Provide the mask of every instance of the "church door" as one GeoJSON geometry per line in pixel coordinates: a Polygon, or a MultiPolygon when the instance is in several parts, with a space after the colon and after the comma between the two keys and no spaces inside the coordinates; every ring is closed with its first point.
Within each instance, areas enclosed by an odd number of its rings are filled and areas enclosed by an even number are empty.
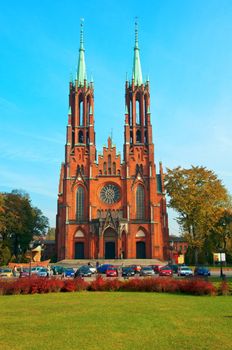
{"type": "Polygon", "coordinates": [[[75,245],[75,259],[83,259],[85,258],[84,253],[84,242],[76,242],[75,245]]]}
{"type": "Polygon", "coordinates": [[[105,242],[105,259],[115,259],[115,242],[105,242]]]}
{"type": "Polygon", "coordinates": [[[146,257],[146,246],[145,242],[139,241],[141,242],[136,242],[136,258],[139,259],[145,259],[146,257]]]}
{"type": "Polygon", "coordinates": [[[116,234],[115,230],[109,227],[109,228],[106,229],[104,233],[104,246],[105,250],[104,255],[105,255],[105,259],[115,259],[116,255],[116,234]]]}

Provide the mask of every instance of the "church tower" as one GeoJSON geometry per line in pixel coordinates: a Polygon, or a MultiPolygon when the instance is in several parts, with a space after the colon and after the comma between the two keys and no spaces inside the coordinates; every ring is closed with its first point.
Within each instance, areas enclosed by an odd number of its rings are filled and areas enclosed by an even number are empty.
{"type": "Polygon", "coordinates": [[[166,202],[164,194],[164,190],[162,164],[160,162],[160,173],[156,175],[156,166],[154,160],[154,146],[152,138],[152,131],[150,107],[150,89],[148,78],[145,83],[143,82],[138,37],[138,25],[136,21],[135,26],[135,40],[132,79],[129,83],[127,79],[125,86],[125,116],[124,139],[124,159],[126,170],[126,192],[128,195],[127,204],[128,208],[129,230],[133,241],[137,243],[132,246],[133,255],[143,257],[166,256],[166,252],[168,241],[168,232],[166,206],[166,202]]]}
{"type": "MultiPolygon", "coordinates": [[[[80,33],[80,45],[78,62],[75,83],[71,80],[69,84],[69,106],[67,132],[65,150],[65,161],[61,167],[58,201],[58,211],[56,229],[56,241],[59,258],[64,258],[73,254],[73,248],[71,243],[73,240],[73,232],[76,228],[76,223],[85,224],[89,222],[89,205],[90,201],[89,182],[91,175],[93,165],[96,159],[96,152],[94,122],[94,92],[93,79],[88,84],[85,60],[85,55],[83,31],[83,22],[81,22],[80,33]]],[[[82,255],[88,254],[82,249],[82,255]]]]}
{"type": "Polygon", "coordinates": [[[103,259],[128,258],[139,259],[150,258],[166,259],[168,243],[168,225],[164,189],[162,165],[159,163],[159,171],[157,175],[154,157],[150,108],[150,93],[149,80],[143,82],[138,39],[138,25],[135,23],[135,39],[133,68],[131,81],[126,80],[125,89],[125,115],[123,160],[109,136],[107,146],[103,146],[103,152],[96,157],[95,135],[94,128],[94,89],[92,80],[88,83],[87,79],[83,33],[83,23],[81,23],[79,56],[76,80],[69,85],[69,107],[67,133],[67,139],[65,147],[65,161],[62,165],[61,169],[59,189],[56,234],[57,253],[58,259],[103,259]]]}

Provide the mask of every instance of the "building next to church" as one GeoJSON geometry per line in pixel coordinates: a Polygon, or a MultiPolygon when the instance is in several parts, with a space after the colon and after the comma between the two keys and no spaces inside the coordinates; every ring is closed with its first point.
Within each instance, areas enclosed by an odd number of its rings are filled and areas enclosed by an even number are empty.
{"type": "Polygon", "coordinates": [[[158,175],[154,158],[154,146],[153,141],[150,108],[150,92],[149,81],[144,82],[142,78],[137,23],[135,29],[135,41],[132,79],[125,82],[125,112],[123,160],[109,136],[107,146],[103,148],[103,152],[97,156],[95,132],[95,122],[100,123],[94,113],[94,85],[92,80],[87,81],[83,32],[83,26],[81,22],[80,46],[77,73],[75,82],[69,82],[69,107],[67,131],[65,150],[65,160],[61,167],[59,187],[56,230],[56,247],[58,259],[78,259],[151,258],[166,259],[168,255],[168,247],[169,243],[166,204],[164,189],[162,163],[159,164],[158,175]]]}

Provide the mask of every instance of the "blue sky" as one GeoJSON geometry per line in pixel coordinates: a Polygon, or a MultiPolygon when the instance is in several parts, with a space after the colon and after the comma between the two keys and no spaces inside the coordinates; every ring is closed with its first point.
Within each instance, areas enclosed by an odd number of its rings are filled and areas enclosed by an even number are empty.
{"type": "MultiPolygon", "coordinates": [[[[124,87],[126,71],[131,78],[134,38],[134,18],[138,15],[140,55],[144,80],[149,74],[151,90],[151,109],[156,163],[162,160],[164,167],[203,165],[216,172],[231,193],[232,191],[232,37],[232,0],[160,0],[143,2],[139,1],[68,1],[36,1],[9,1],[2,1],[0,5],[0,146],[0,191],[10,191],[15,188],[23,189],[30,194],[33,204],[42,209],[45,215],[49,217],[51,226],[55,224],[56,204],[60,165],[64,158],[64,149],[68,107],[68,84],[71,72],[75,75],[78,55],[80,18],[84,17],[84,29],[87,71],[89,77],[93,74],[95,86],[95,126],[97,141],[97,150],[101,149],[112,129],[114,142],[122,153],[124,116],[124,87]]],[[[177,233],[178,229],[170,212],[170,233],[177,233]]]]}

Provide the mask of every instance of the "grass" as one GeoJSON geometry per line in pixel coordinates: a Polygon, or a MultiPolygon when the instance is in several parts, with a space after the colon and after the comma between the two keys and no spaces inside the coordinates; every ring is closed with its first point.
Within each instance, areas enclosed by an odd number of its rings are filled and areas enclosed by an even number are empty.
{"type": "Polygon", "coordinates": [[[62,293],[38,295],[27,295],[5,296],[0,297],[1,322],[0,333],[0,350],[49,350],[53,349],[60,350],[112,350],[157,350],[182,349],[207,350],[211,348],[223,350],[232,349],[232,297],[196,297],[192,296],[149,293],[109,292],[84,292],[80,293],[62,293]]]}

